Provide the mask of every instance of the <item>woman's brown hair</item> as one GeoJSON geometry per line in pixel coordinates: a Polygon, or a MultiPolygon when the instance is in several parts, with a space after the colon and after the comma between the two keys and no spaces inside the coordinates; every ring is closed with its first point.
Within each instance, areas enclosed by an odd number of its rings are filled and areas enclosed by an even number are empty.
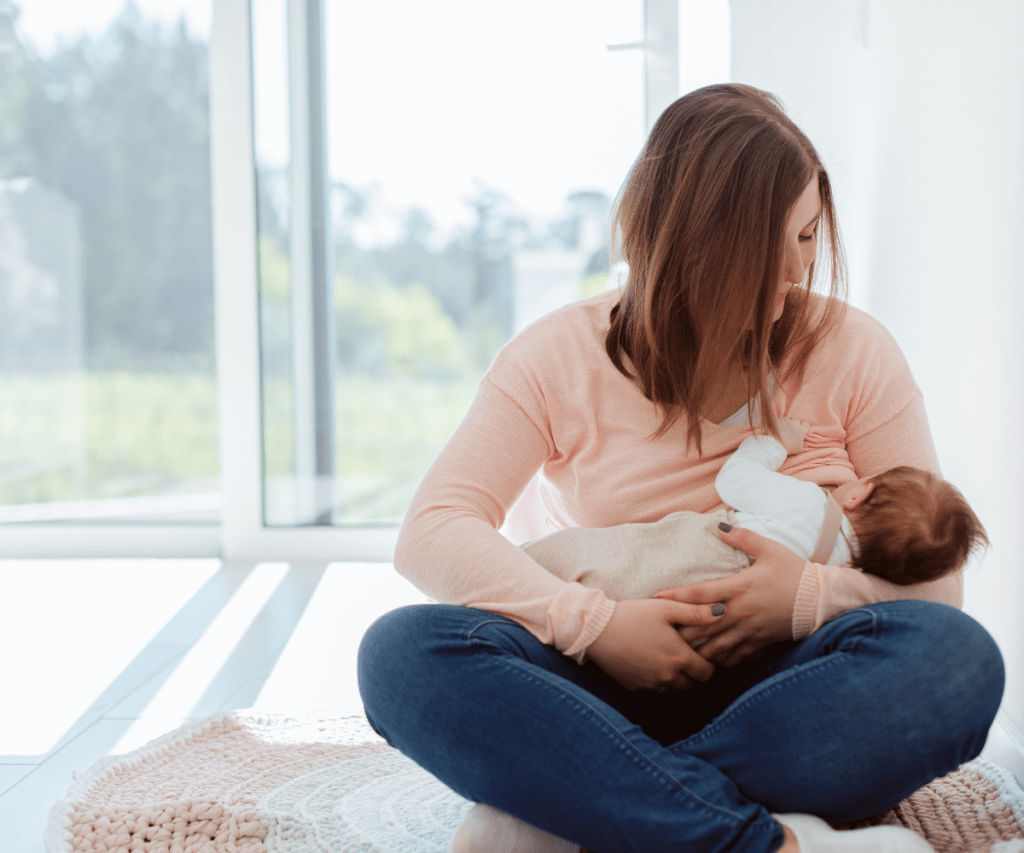
{"type": "Polygon", "coordinates": [[[908,466],[899,466],[869,479],[874,487],[865,500],[854,510],[848,514],[857,536],[857,551],[852,564],[868,573],[879,575],[897,584],[917,583],[935,579],[963,566],[972,552],[988,543],[986,532],[961,492],[951,484],[927,471],[908,466]]]}
{"type": "Polygon", "coordinates": [[[605,349],[620,372],[638,380],[646,397],[661,406],[665,414],[657,435],[685,415],[688,440],[701,447],[700,421],[714,401],[714,390],[726,382],[739,364],[745,372],[751,417],[759,404],[762,423],[774,434],[778,433],[771,398],[771,378],[799,375],[812,351],[839,314],[845,292],[845,266],[829,178],[809,140],[785,114],[775,96],[744,84],[719,84],[696,90],[673,102],[658,119],[619,194],[611,229],[621,231],[621,255],[630,268],[623,296],[613,311],[605,349]],[[782,268],[785,229],[792,206],[816,175],[822,204],[822,221],[829,248],[826,259],[817,253],[806,278],[806,289],[795,287],[788,294],[781,319],[772,323],[782,268]],[[830,299],[815,311],[808,294],[818,276],[828,277],[830,299]]]}

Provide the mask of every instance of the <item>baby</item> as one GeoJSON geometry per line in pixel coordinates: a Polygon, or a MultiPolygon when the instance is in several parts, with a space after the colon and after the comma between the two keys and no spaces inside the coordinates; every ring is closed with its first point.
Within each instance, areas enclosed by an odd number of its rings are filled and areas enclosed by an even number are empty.
{"type": "Polygon", "coordinates": [[[715,533],[720,521],[757,532],[782,544],[804,559],[831,565],[849,565],[901,585],[931,580],[960,568],[974,549],[989,543],[983,527],[959,491],[941,478],[921,469],[903,466],[836,486],[830,493],[816,484],[777,473],[788,454],[801,450],[809,424],[788,419],[779,419],[780,441],[769,435],[748,436],[722,467],[714,485],[727,507],[707,513],[677,511],[654,523],[630,523],[604,528],[567,528],[523,545],[524,552],[560,578],[599,588],[616,600],[650,597],[657,591],[719,577],[748,568],[751,558],[721,541],[715,533]]]}

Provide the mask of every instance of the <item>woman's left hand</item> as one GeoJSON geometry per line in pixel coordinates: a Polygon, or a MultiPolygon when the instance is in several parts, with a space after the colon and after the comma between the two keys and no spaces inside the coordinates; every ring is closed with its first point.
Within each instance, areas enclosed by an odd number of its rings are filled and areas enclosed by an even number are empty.
{"type": "Polygon", "coordinates": [[[726,667],[734,666],[764,648],[774,643],[792,640],[792,620],[795,598],[806,561],[781,544],[748,530],[734,527],[729,533],[720,529],[718,535],[725,543],[750,555],[754,560],[749,568],[727,577],[657,592],[656,597],[694,604],[725,604],[725,615],[710,625],[684,627],[679,633],[689,643],[707,637],[705,642],[694,645],[702,657],[726,667]]]}

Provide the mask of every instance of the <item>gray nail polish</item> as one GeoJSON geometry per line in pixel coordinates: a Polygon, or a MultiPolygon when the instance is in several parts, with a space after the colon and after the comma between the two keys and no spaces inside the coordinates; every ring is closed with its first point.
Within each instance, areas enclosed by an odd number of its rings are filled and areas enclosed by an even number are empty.
{"type": "Polygon", "coordinates": [[[726,609],[724,604],[716,603],[711,608],[712,615],[717,616],[724,614],[726,609]]]}
{"type": "Polygon", "coordinates": [[[719,529],[724,532],[729,532],[733,529],[732,525],[726,522],[721,522],[717,525],[719,529]]]}

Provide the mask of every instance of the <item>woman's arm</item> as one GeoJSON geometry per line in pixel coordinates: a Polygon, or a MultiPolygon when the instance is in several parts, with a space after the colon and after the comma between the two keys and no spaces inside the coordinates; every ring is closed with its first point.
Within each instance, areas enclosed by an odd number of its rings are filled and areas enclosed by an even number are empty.
{"type": "Polygon", "coordinates": [[[578,657],[606,626],[616,605],[601,591],[558,580],[498,532],[510,507],[553,450],[549,439],[516,402],[485,378],[466,417],[427,472],[411,502],[399,534],[394,561],[397,570],[434,599],[448,603],[472,606],[502,614],[520,623],[543,642],[551,644],[569,656],[578,657]]]}
{"type": "Polygon", "coordinates": [[[508,509],[553,449],[544,431],[509,396],[485,379],[465,419],[425,476],[409,508],[395,549],[396,569],[432,597],[445,602],[476,607],[511,617],[537,637],[581,663],[586,655],[630,690],[668,686],[682,689],[710,677],[714,668],[682,639],[676,626],[710,624],[718,620],[709,607],[646,599],[614,602],[601,591],[557,579],[498,532],[508,509]]]}

